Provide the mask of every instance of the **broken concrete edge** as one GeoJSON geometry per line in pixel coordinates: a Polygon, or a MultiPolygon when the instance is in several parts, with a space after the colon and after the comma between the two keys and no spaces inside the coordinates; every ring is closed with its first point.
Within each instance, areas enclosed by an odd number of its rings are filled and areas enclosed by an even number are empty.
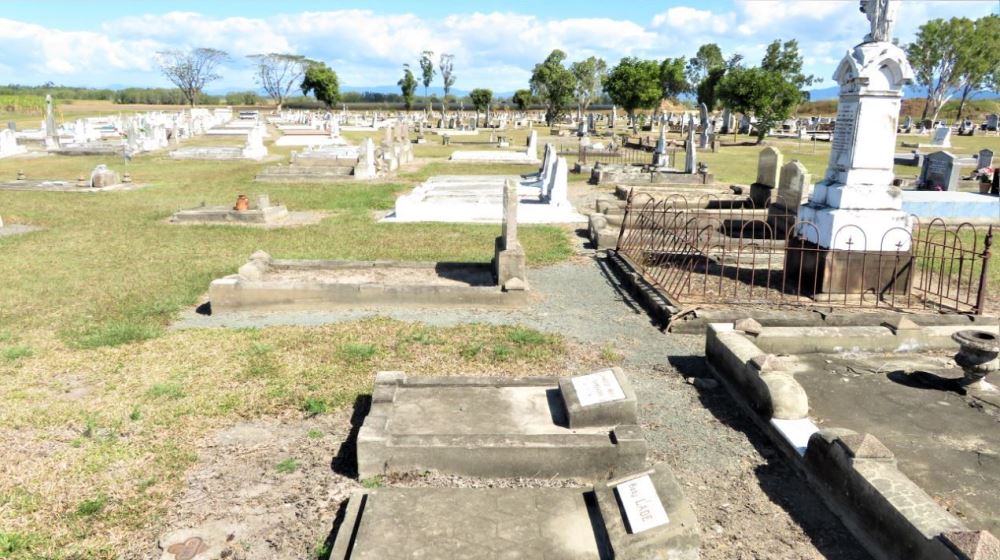
{"type": "MultiPolygon", "coordinates": [[[[596,500],[603,527],[595,527],[594,538],[600,548],[610,547],[613,557],[640,560],[666,558],[673,560],[695,560],[699,559],[700,539],[699,526],[693,510],[684,495],[682,488],[665,462],[646,469],[637,469],[629,474],[611,481],[596,484],[589,489],[578,489],[596,500]],[[648,475],[668,519],[668,523],[634,533],[628,525],[616,487],[648,475]]],[[[333,560],[350,560],[368,500],[376,499],[381,489],[355,490],[348,499],[344,508],[344,516],[337,530],[329,558],[333,560]]],[[[416,488],[390,488],[383,491],[420,491],[416,488]]],[[[463,490],[473,495],[480,489],[468,488],[463,490]]],[[[575,489],[565,489],[571,493],[575,489]]]]}
{"type": "MultiPolygon", "coordinates": [[[[959,346],[951,337],[957,332],[968,329],[968,325],[936,325],[920,326],[907,319],[912,325],[897,329],[893,323],[876,326],[823,326],[819,327],[787,326],[762,327],[753,337],[755,345],[765,352],[792,354],[863,352],[892,353],[921,351],[954,350],[959,346]]],[[[1000,325],[988,325],[980,324],[976,329],[1000,334],[1000,325]]]]}
{"type": "Polygon", "coordinates": [[[735,331],[732,324],[711,324],[706,333],[706,356],[709,362],[724,369],[744,392],[752,409],[768,421],[774,418],[781,420],[801,420],[808,418],[808,398],[805,391],[790,373],[782,371],[775,363],[774,356],[765,352],[739,331],[735,331]]]}
{"type": "Polygon", "coordinates": [[[902,314],[894,311],[857,313],[845,312],[833,312],[830,308],[798,309],[791,308],[778,311],[759,309],[709,309],[701,307],[672,323],[671,332],[686,334],[702,334],[707,325],[713,323],[732,323],[745,318],[752,318],[764,326],[879,326],[885,324],[891,328],[899,317],[904,317],[920,326],[962,326],[966,328],[978,328],[982,325],[995,325],[1000,323],[1000,318],[993,316],[982,316],[959,314],[922,313],[902,314]]]}
{"type": "Polygon", "coordinates": [[[680,313],[681,307],[674,302],[670,301],[666,296],[656,289],[642,277],[627,256],[616,250],[608,250],[606,254],[606,261],[612,271],[633,298],[641,304],[658,324],[665,326],[669,324],[672,318],[680,313]]]}
{"type": "Polygon", "coordinates": [[[966,560],[966,556],[956,552],[945,535],[955,532],[966,533],[971,531],[897,468],[894,456],[875,436],[831,427],[820,430],[807,418],[801,419],[813,427],[797,435],[787,422],[770,415],[772,394],[758,367],[769,363],[768,354],[756,346],[745,334],[734,330],[732,323],[709,324],[706,340],[706,359],[710,371],[805,478],[828,506],[874,556],[888,558],[927,558],[953,560],[966,560]]]}
{"type": "Polygon", "coordinates": [[[558,380],[559,391],[567,414],[569,427],[573,429],[585,427],[628,425],[637,425],[637,396],[623,369],[617,366],[606,369],[611,371],[624,395],[623,399],[614,400],[583,405],[580,400],[573,378],[578,376],[563,377],[558,380]]]}
{"type": "Polygon", "coordinates": [[[591,433],[575,433],[573,442],[562,441],[563,436],[536,434],[522,434],[512,448],[510,435],[402,435],[390,433],[389,424],[398,389],[403,388],[470,387],[557,387],[567,378],[541,377],[505,378],[487,377],[410,377],[400,371],[383,371],[376,374],[370,409],[358,433],[356,445],[358,476],[362,480],[391,473],[430,472],[481,477],[508,477],[547,478],[555,476],[585,480],[606,479],[610,475],[639,468],[644,464],[647,453],[647,445],[641,428],[634,421],[599,425],[607,431],[591,433]],[[512,453],[510,449],[517,449],[524,454],[512,453]]]}

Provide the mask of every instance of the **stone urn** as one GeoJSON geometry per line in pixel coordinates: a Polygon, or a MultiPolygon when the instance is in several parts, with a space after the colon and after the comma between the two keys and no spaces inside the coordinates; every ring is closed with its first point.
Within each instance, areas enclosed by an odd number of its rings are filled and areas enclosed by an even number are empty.
{"type": "Polygon", "coordinates": [[[249,198],[245,195],[242,194],[238,196],[234,209],[234,210],[239,211],[247,211],[249,208],[249,198]]]}
{"type": "Polygon", "coordinates": [[[989,332],[976,330],[962,330],[953,334],[952,339],[960,345],[959,351],[955,356],[955,361],[964,371],[966,384],[974,383],[983,379],[990,373],[1000,369],[1000,336],[989,332]]]}

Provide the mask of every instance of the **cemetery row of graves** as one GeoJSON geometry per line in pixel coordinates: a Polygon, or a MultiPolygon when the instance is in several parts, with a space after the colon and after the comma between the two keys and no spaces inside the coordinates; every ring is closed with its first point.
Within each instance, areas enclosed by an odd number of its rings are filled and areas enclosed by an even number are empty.
{"type": "Polygon", "coordinates": [[[612,108],[548,122],[542,111],[325,111],[201,108],[83,116],[59,123],[50,98],[40,126],[14,125],[0,133],[0,434],[8,459],[0,464],[0,557],[11,558],[558,558],[909,558],[986,560],[1000,555],[1000,430],[1000,331],[994,230],[1000,219],[998,115],[955,123],[898,119],[903,87],[914,79],[904,52],[891,42],[886,15],[868,13],[872,31],[836,69],[841,93],[836,115],[805,115],[777,124],[706,106],[639,119],[612,108]]]}

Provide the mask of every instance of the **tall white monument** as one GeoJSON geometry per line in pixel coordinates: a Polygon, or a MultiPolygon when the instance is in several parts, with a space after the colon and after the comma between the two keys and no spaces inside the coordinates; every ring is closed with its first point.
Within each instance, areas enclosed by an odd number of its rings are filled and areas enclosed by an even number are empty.
{"type": "MultiPolygon", "coordinates": [[[[861,0],[861,9],[870,21],[871,31],[862,42],[846,54],[833,76],[840,86],[838,110],[828,166],[823,180],[816,184],[809,201],[799,209],[799,220],[810,224],[800,225],[798,232],[804,239],[806,248],[833,249],[820,264],[822,291],[863,290],[882,286],[887,279],[846,279],[839,267],[853,268],[847,257],[838,251],[854,251],[860,258],[860,253],[909,251],[912,223],[908,214],[902,210],[902,194],[900,189],[892,186],[897,125],[903,86],[913,82],[913,73],[903,50],[890,42],[892,28],[899,0],[861,0]]],[[[860,275],[860,267],[854,266],[853,274],[860,275]]]]}

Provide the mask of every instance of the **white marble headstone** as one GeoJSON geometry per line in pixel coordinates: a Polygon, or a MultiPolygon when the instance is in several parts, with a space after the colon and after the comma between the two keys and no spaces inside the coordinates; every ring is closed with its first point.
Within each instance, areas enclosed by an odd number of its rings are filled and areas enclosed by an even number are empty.
{"type": "Polygon", "coordinates": [[[581,406],[586,406],[625,399],[625,395],[612,370],[611,369],[576,377],[571,379],[581,406]]]}
{"type": "Polygon", "coordinates": [[[668,524],[669,519],[650,477],[646,475],[620,484],[615,488],[624,510],[628,525],[632,534],[640,533],[652,528],[668,524]]]}

